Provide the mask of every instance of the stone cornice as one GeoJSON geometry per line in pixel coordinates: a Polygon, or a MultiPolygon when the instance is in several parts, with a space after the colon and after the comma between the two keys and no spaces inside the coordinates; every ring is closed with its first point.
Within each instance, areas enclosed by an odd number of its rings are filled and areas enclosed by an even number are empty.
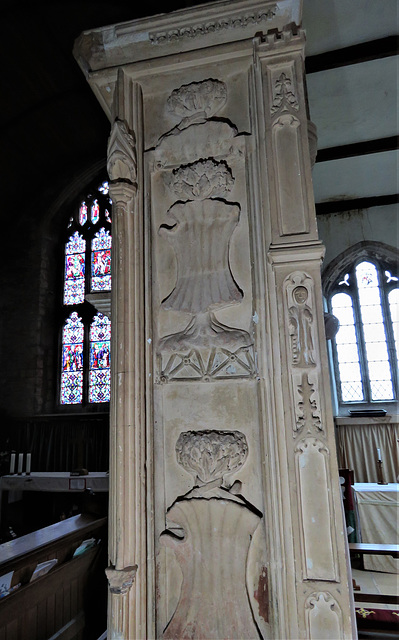
{"type": "Polygon", "coordinates": [[[299,26],[301,21],[300,3],[289,0],[223,0],[214,3],[200,5],[168,14],[158,15],[83,32],[75,42],[74,55],[86,74],[119,65],[129,64],[162,56],[190,51],[194,37],[197,46],[201,48],[241,40],[251,39],[260,32],[264,34],[272,30],[280,32],[293,23],[299,26]]]}

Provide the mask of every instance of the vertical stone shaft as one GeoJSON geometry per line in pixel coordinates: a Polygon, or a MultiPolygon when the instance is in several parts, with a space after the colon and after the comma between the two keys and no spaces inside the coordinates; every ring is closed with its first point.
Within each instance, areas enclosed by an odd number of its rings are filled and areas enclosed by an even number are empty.
{"type": "Polygon", "coordinates": [[[126,81],[121,72],[117,86],[118,95],[116,119],[110,138],[108,150],[108,169],[110,177],[110,195],[113,205],[112,221],[113,227],[112,346],[112,384],[110,422],[110,522],[109,557],[111,566],[119,572],[134,567],[137,571],[128,589],[121,593],[111,588],[109,614],[109,629],[112,638],[146,638],[146,556],[145,461],[144,346],[144,242],[142,196],[142,187],[136,161],[141,151],[135,132],[136,121],[141,118],[141,102],[139,88],[126,81]]]}
{"type": "MultiPolygon", "coordinates": [[[[271,36],[256,45],[255,96],[258,103],[258,119],[257,124],[259,156],[267,182],[260,178],[270,212],[259,224],[268,249],[265,257],[269,265],[258,277],[266,292],[270,338],[261,338],[273,363],[260,354],[261,377],[269,377],[271,366],[274,374],[269,392],[275,403],[275,413],[265,440],[275,458],[270,478],[273,493],[279,496],[274,508],[279,514],[271,534],[283,557],[272,556],[272,581],[277,594],[284,590],[288,598],[280,600],[274,631],[279,637],[316,639],[333,637],[348,640],[353,637],[350,596],[345,557],[345,534],[337,469],[322,305],[320,269],[324,249],[318,237],[311,179],[311,167],[308,138],[308,117],[304,85],[304,38],[300,30],[296,35],[285,32],[280,40],[271,36]]],[[[264,250],[258,243],[259,259],[264,250]]]]}

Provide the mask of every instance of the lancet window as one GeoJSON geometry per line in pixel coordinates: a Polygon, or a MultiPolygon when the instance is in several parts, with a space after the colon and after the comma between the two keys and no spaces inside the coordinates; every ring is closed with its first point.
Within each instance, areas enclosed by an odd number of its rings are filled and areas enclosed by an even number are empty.
{"type": "Polygon", "coordinates": [[[110,353],[111,321],[107,316],[97,311],[93,303],[93,294],[98,295],[111,293],[111,251],[112,247],[111,224],[111,203],[108,193],[108,183],[103,182],[80,199],[69,221],[66,232],[64,246],[63,291],[63,313],[64,317],[61,335],[61,354],[60,401],[61,405],[80,405],[110,402],[110,353]],[[91,303],[86,299],[91,293],[91,303]]]}
{"type": "Polygon", "coordinates": [[[341,408],[357,410],[364,408],[382,408],[398,399],[399,280],[398,263],[368,254],[362,256],[350,264],[345,264],[329,290],[328,301],[329,311],[339,319],[339,329],[332,343],[332,351],[338,400],[341,408]]]}

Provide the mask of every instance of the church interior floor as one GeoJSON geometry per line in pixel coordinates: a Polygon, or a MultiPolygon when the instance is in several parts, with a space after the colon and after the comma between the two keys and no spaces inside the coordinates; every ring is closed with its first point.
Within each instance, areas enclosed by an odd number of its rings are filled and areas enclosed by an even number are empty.
{"type": "MultiPolygon", "coordinates": [[[[352,569],[352,576],[360,588],[356,593],[361,594],[362,592],[370,594],[399,595],[399,575],[391,573],[375,572],[357,569],[352,569]]],[[[373,607],[389,609],[396,608],[391,605],[380,603],[373,604],[373,607]]],[[[355,604],[356,608],[365,606],[365,608],[370,607],[370,603],[362,603],[357,601],[355,604]]]]}

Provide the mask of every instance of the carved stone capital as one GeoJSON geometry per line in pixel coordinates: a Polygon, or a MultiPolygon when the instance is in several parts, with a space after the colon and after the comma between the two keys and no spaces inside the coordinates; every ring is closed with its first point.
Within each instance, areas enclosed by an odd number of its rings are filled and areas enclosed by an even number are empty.
{"type": "Polygon", "coordinates": [[[108,580],[110,592],[114,594],[122,595],[128,593],[134,581],[138,567],[135,565],[119,570],[112,566],[106,568],[105,571],[108,580]]]}
{"type": "Polygon", "coordinates": [[[133,198],[137,191],[137,186],[128,182],[119,181],[117,182],[111,182],[109,185],[109,191],[110,197],[113,203],[116,207],[125,205],[129,203],[133,198]]]}

